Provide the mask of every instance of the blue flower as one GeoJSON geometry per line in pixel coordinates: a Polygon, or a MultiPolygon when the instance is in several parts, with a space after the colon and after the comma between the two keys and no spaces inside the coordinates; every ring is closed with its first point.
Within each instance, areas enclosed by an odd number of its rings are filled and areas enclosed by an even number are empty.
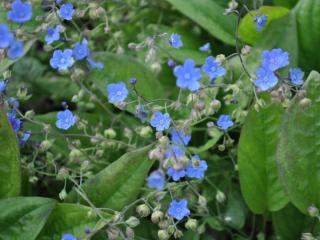
{"type": "Polygon", "coordinates": [[[83,43],[77,42],[75,45],[73,51],[73,56],[78,60],[82,60],[89,56],[90,52],[90,51],[87,44],[87,40],[85,39],[81,42],[83,43]]]}
{"type": "Polygon", "coordinates": [[[289,71],[289,77],[291,81],[294,85],[302,85],[304,81],[303,82],[304,73],[301,69],[297,68],[290,68],[289,71]]]}
{"type": "Polygon", "coordinates": [[[19,108],[20,104],[18,100],[16,98],[12,97],[10,97],[7,101],[7,102],[9,105],[10,106],[13,108],[19,108]]]}
{"type": "Polygon", "coordinates": [[[48,45],[52,44],[55,40],[56,41],[60,39],[60,26],[56,26],[55,28],[53,27],[49,27],[47,31],[47,33],[45,37],[45,40],[48,45]]]}
{"type": "Polygon", "coordinates": [[[256,27],[258,32],[262,31],[263,27],[266,25],[268,18],[266,15],[262,15],[254,17],[254,22],[256,23],[256,27]]]}
{"type": "Polygon", "coordinates": [[[210,80],[214,80],[215,79],[218,77],[225,75],[226,71],[223,67],[221,67],[217,61],[211,56],[207,57],[204,66],[203,64],[202,69],[210,78],[210,80]]]}
{"type": "Polygon", "coordinates": [[[271,71],[275,71],[279,69],[288,65],[289,63],[289,54],[281,49],[273,49],[270,51],[263,51],[262,54],[262,59],[263,57],[262,63],[262,67],[271,71]]]}
{"type": "Polygon", "coordinates": [[[186,150],[182,147],[177,145],[170,145],[168,150],[165,153],[165,158],[167,159],[172,157],[177,158],[178,158],[182,157],[186,150]]]}
{"type": "Polygon", "coordinates": [[[254,83],[257,87],[263,91],[266,91],[272,88],[277,85],[278,81],[278,80],[274,73],[271,71],[267,69],[263,68],[258,68],[256,71],[257,80],[254,81],[254,83]]]}
{"type": "Polygon", "coordinates": [[[72,20],[73,15],[75,11],[73,5],[70,3],[65,3],[67,4],[63,4],[60,9],[58,13],[61,19],[64,20],[70,20],[68,21],[72,20]]]}
{"type": "Polygon", "coordinates": [[[208,52],[209,51],[211,46],[210,43],[207,43],[205,44],[198,49],[202,52],[208,52]]]}
{"type": "Polygon", "coordinates": [[[168,210],[168,215],[178,220],[182,220],[183,218],[188,216],[190,215],[190,211],[187,206],[188,205],[188,201],[186,199],[182,199],[179,201],[173,200],[170,204],[170,206],[168,210]]]}
{"type": "Polygon", "coordinates": [[[155,170],[149,175],[147,179],[147,183],[149,187],[157,190],[160,191],[164,188],[166,182],[165,179],[164,174],[159,170],[155,170]]]}
{"type": "Polygon", "coordinates": [[[186,176],[186,172],[184,168],[183,169],[177,170],[173,167],[169,167],[167,171],[167,175],[171,177],[174,181],[178,181],[182,178],[186,176]]]}
{"type": "Polygon", "coordinates": [[[145,110],[144,105],[139,104],[136,109],[136,111],[135,116],[140,119],[140,120],[143,124],[146,120],[148,115],[148,111],[145,110]]]}
{"type": "Polygon", "coordinates": [[[72,56],[72,51],[71,49],[67,49],[63,51],[59,50],[55,50],[51,59],[50,60],[50,64],[54,69],[58,69],[59,71],[64,70],[66,70],[73,65],[75,61],[73,57],[72,56]]]}
{"type": "Polygon", "coordinates": [[[20,138],[19,143],[20,145],[24,145],[29,139],[31,137],[31,133],[28,131],[26,131],[22,134],[24,135],[20,138]]]}
{"type": "Polygon", "coordinates": [[[128,91],[124,82],[117,82],[119,83],[115,83],[109,84],[107,85],[108,97],[108,101],[111,103],[116,103],[124,101],[127,97],[128,95],[128,91]]]}
{"type": "Polygon", "coordinates": [[[183,46],[183,44],[181,40],[181,36],[178,34],[175,33],[171,35],[170,38],[169,42],[171,46],[175,48],[179,48],[183,46]]]}
{"type": "Polygon", "coordinates": [[[8,12],[7,17],[8,15],[8,19],[14,22],[19,23],[24,23],[32,19],[32,5],[30,2],[26,2],[24,3],[20,0],[15,0],[12,4],[12,10],[8,12]]]}
{"type": "Polygon", "coordinates": [[[64,234],[61,239],[62,240],[77,240],[77,238],[71,234],[64,234]]]}
{"type": "Polygon", "coordinates": [[[225,130],[233,126],[234,124],[229,115],[220,115],[219,119],[217,121],[217,126],[222,129],[225,130]]]}
{"type": "Polygon", "coordinates": [[[57,128],[66,130],[73,126],[76,123],[77,119],[70,110],[67,109],[63,111],[59,111],[57,114],[57,118],[56,125],[57,128]]]}
{"type": "Polygon", "coordinates": [[[195,91],[199,89],[200,85],[199,81],[202,77],[201,73],[199,68],[195,68],[195,64],[193,60],[191,59],[186,59],[183,66],[179,65],[174,68],[174,74],[177,78],[177,83],[176,81],[177,86],[184,89],[188,89],[191,91],[195,91]]]}
{"type": "Polygon", "coordinates": [[[171,134],[171,138],[172,142],[176,143],[180,145],[188,145],[191,139],[191,135],[188,135],[186,134],[182,131],[177,131],[176,129],[172,129],[171,134]]]}
{"type": "Polygon", "coordinates": [[[158,111],[156,111],[153,115],[150,121],[150,123],[152,127],[156,128],[157,131],[162,131],[169,128],[170,126],[171,119],[169,114],[167,113],[164,114],[158,111]]]}
{"type": "Polygon", "coordinates": [[[13,41],[10,46],[7,53],[9,59],[14,60],[21,57],[24,53],[24,46],[23,42],[17,41],[13,41]]]}
{"type": "Polygon", "coordinates": [[[172,59],[169,59],[167,63],[168,67],[172,68],[172,69],[176,66],[176,62],[172,59]]]}
{"type": "Polygon", "coordinates": [[[87,59],[88,62],[91,69],[95,69],[100,70],[104,68],[104,64],[100,62],[96,62],[89,56],[87,59]]]}
{"type": "Polygon", "coordinates": [[[0,48],[8,48],[13,40],[14,40],[14,36],[13,33],[11,33],[7,25],[1,23],[0,26],[0,48]]]}
{"type": "Polygon", "coordinates": [[[22,122],[21,121],[21,120],[16,117],[16,112],[14,111],[9,111],[11,112],[7,112],[6,114],[8,118],[14,132],[18,132],[20,130],[22,122]]]}
{"type": "Polygon", "coordinates": [[[188,165],[186,168],[186,175],[191,178],[202,179],[204,178],[204,174],[208,167],[206,161],[202,160],[200,160],[199,156],[195,155],[197,156],[193,156],[191,160],[190,160],[188,165]]]}
{"type": "Polygon", "coordinates": [[[3,80],[1,81],[0,82],[0,93],[4,92],[6,90],[7,82],[8,81],[3,80]]]}

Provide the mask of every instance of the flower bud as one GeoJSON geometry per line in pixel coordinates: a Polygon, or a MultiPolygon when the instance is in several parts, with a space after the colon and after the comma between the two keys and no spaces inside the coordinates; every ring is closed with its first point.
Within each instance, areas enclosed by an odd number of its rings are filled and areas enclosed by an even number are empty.
{"type": "Polygon", "coordinates": [[[225,145],[221,144],[218,146],[218,150],[222,152],[223,151],[225,150],[225,145]]]}
{"type": "Polygon", "coordinates": [[[157,210],[153,212],[151,216],[151,219],[153,223],[158,224],[162,219],[164,215],[163,212],[162,212],[158,210],[157,210]]]}
{"type": "Polygon", "coordinates": [[[130,128],[125,128],[124,131],[124,136],[129,139],[131,139],[133,135],[132,130],[128,129],[130,128]]]}
{"type": "Polygon", "coordinates": [[[251,50],[251,47],[249,45],[245,45],[241,50],[241,54],[243,55],[247,55],[250,54],[251,50]]]}
{"type": "Polygon", "coordinates": [[[306,109],[310,107],[312,102],[311,99],[307,98],[303,98],[303,99],[299,101],[299,105],[304,109],[306,109]]]}
{"type": "Polygon", "coordinates": [[[222,203],[226,200],[226,197],[224,193],[219,190],[218,190],[215,197],[216,197],[217,202],[222,203]]]}
{"type": "Polygon", "coordinates": [[[169,221],[167,220],[164,220],[160,221],[158,225],[160,229],[167,229],[169,225],[169,221]]]}
{"type": "Polygon", "coordinates": [[[109,240],[116,240],[119,236],[120,232],[118,228],[112,227],[111,227],[107,229],[107,235],[109,240]]]}
{"type": "Polygon", "coordinates": [[[26,112],[24,116],[26,117],[24,118],[33,119],[34,115],[35,117],[35,112],[32,110],[30,110],[26,112]]]}
{"type": "Polygon", "coordinates": [[[149,207],[145,204],[140,204],[142,205],[137,206],[136,211],[139,215],[139,216],[143,217],[147,217],[150,213],[150,211],[149,207]]]}
{"type": "Polygon", "coordinates": [[[117,134],[116,133],[112,128],[108,128],[110,129],[106,129],[104,132],[104,137],[107,138],[111,139],[115,138],[117,134]]]}
{"type": "Polygon", "coordinates": [[[158,236],[159,240],[168,240],[170,236],[169,235],[167,231],[165,230],[159,230],[158,232],[158,236]]]}
{"type": "Polygon", "coordinates": [[[221,102],[218,100],[217,99],[213,100],[210,104],[210,108],[211,107],[215,110],[217,111],[218,110],[221,108],[221,102]]]}
{"type": "Polygon", "coordinates": [[[52,147],[54,140],[45,140],[41,142],[40,147],[40,152],[44,152],[48,150],[52,147]]]}
{"type": "Polygon", "coordinates": [[[198,223],[196,219],[189,218],[187,222],[185,224],[185,228],[189,230],[196,231],[198,226],[198,223]]]}
{"type": "Polygon", "coordinates": [[[67,169],[63,167],[59,170],[59,171],[56,177],[58,180],[64,180],[67,176],[68,178],[69,173],[67,169]]]}
{"type": "Polygon", "coordinates": [[[183,232],[180,230],[176,230],[174,234],[174,238],[177,239],[183,237],[183,232]]]}
{"type": "Polygon", "coordinates": [[[67,194],[66,190],[64,189],[66,188],[62,189],[63,190],[59,193],[59,197],[62,201],[63,200],[66,198],[67,194]]]}
{"type": "Polygon", "coordinates": [[[128,227],[126,227],[126,236],[127,238],[125,239],[132,240],[133,240],[135,236],[134,230],[132,228],[128,227]]]}
{"type": "Polygon", "coordinates": [[[198,199],[198,204],[203,207],[206,207],[207,205],[207,201],[205,197],[200,195],[198,199]]]}
{"type": "Polygon", "coordinates": [[[83,155],[83,154],[79,149],[75,148],[73,148],[70,153],[69,155],[70,161],[78,161],[83,155]]]}
{"type": "Polygon", "coordinates": [[[140,220],[137,218],[133,216],[130,216],[129,219],[127,219],[125,223],[129,226],[129,227],[134,228],[140,224],[140,220]]]}
{"type": "Polygon", "coordinates": [[[169,225],[167,229],[167,233],[170,235],[172,235],[175,231],[176,227],[173,225],[169,225]]]}
{"type": "Polygon", "coordinates": [[[144,138],[147,138],[151,136],[152,134],[152,128],[149,126],[145,126],[147,127],[142,127],[139,133],[140,136],[144,138]]]}
{"type": "Polygon", "coordinates": [[[224,62],[225,62],[226,58],[224,54],[220,54],[216,56],[216,61],[221,64],[224,62]]]}
{"type": "Polygon", "coordinates": [[[319,212],[318,208],[314,207],[316,206],[311,206],[308,208],[308,212],[311,217],[315,217],[319,216],[319,212]]]}

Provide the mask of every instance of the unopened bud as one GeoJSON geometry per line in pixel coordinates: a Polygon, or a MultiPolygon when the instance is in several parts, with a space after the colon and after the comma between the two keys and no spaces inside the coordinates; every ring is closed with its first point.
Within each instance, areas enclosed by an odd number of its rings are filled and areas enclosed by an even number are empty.
{"type": "Polygon", "coordinates": [[[129,220],[128,218],[125,223],[126,223],[129,227],[134,228],[140,224],[140,223],[139,219],[133,216],[131,216],[130,218],[129,216],[129,220]]]}
{"type": "Polygon", "coordinates": [[[210,108],[211,107],[215,110],[217,111],[218,110],[221,108],[221,102],[218,100],[217,99],[213,100],[210,104],[210,108]]]}
{"type": "Polygon", "coordinates": [[[132,228],[128,227],[126,227],[126,236],[128,240],[133,240],[135,236],[134,230],[132,228]]]}
{"type": "Polygon", "coordinates": [[[307,98],[302,98],[304,99],[300,100],[299,105],[304,109],[306,109],[310,107],[312,102],[311,99],[307,98]]]}
{"type": "Polygon", "coordinates": [[[137,206],[136,211],[141,217],[148,217],[146,216],[150,215],[150,211],[149,207],[145,204],[140,204],[142,205],[137,206]]]}
{"type": "Polygon", "coordinates": [[[170,236],[169,235],[167,231],[165,230],[159,230],[158,232],[158,236],[159,240],[168,240],[170,236]]]}
{"type": "Polygon", "coordinates": [[[114,227],[111,227],[107,229],[107,235],[109,240],[115,240],[119,237],[119,233],[120,233],[119,229],[114,227]]]}
{"type": "Polygon", "coordinates": [[[162,212],[158,210],[157,210],[153,212],[151,216],[151,219],[153,223],[158,224],[162,219],[164,215],[163,212],[162,212]]]}
{"type": "Polygon", "coordinates": [[[107,138],[112,139],[116,137],[116,132],[111,128],[107,129],[104,131],[104,137],[107,138]]]}
{"type": "Polygon", "coordinates": [[[196,219],[189,218],[187,222],[185,224],[185,228],[189,230],[196,231],[198,226],[198,223],[196,219]]]}
{"type": "Polygon", "coordinates": [[[48,150],[52,147],[54,140],[45,140],[41,142],[40,147],[40,152],[44,152],[48,150]]]}
{"type": "Polygon", "coordinates": [[[177,239],[183,237],[183,232],[180,230],[176,230],[174,233],[174,238],[177,239]]]}
{"type": "Polygon", "coordinates": [[[217,202],[222,203],[226,200],[226,197],[224,193],[219,190],[218,190],[215,197],[216,197],[217,202]]]}
{"type": "Polygon", "coordinates": [[[308,208],[308,212],[311,217],[315,217],[319,216],[319,212],[318,208],[314,207],[316,206],[312,206],[308,208]]]}

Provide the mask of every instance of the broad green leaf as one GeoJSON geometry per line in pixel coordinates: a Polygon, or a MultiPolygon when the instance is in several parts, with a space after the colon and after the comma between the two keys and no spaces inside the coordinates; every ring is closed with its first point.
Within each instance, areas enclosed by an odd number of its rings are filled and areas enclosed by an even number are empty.
{"type": "Polygon", "coordinates": [[[210,227],[211,228],[218,231],[222,231],[224,230],[224,226],[223,225],[222,220],[215,216],[210,216],[205,219],[205,223],[209,225],[210,227]]]}
{"type": "Polygon", "coordinates": [[[275,212],[272,213],[272,221],[274,230],[276,235],[276,239],[282,240],[293,239],[300,239],[303,232],[304,224],[306,217],[306,216],[302,214],[299,210],[290,203],[289,204],[279,211],[275,212]]]}
{"type": "Polygon", "coordinates": [[[239,29],[239,37],[246,42],[250,44],[254,44],[260,39],[264,37],[265,30],[272,21],[276,19],[280,18],[288,14],[289,13],[289,9],[283,7],[265,6],[260,8],[260,9],[256,11],[252,11],[245,16],[241,21],[239,29]],[[269,18],[268,19],[266,26],[264,26],[263,31],[259,32],[257,31],[255,22],[254,21],[254,16],[258,16],[259,15],[265,15],[269,18]]]}
{"type": "Polygon", "coordinates": [[[286,196],[278,178],[278,174],[276,158],[276,149],[278,142],[278,133],[280,129],[283,110],[281,105],[271,104],[269,99],[267,99],[267,106],[258,112],[253,108],[249,111],[242,129],[238,149],[238,160],[240,180],[241,190],[247,204],[254,213],[261,214],[267,211],[276,211],[285,206],[288,202],[288,198],[286,196]]]}
{"type": "MultiPolygon", "coordinates": [[[[154,145],[152,144],[143,148],[127,153],[112,163],[106,168],[85,182],[82,186],[82,188],[94,205],[98,207],[107,207],[115,210],[119,210],[136,199],[137,196],[154,161],[148,159],[148,153],[154,145]]],[[[71,190],[73,191],[67,196],[66,201],[69,202],[74,202],[79,201],[84,204],[86,204],[86,202],[78,196],[75,190],[71,190]]]]}
{"type": "Polygon", "coordinates": [[[304,86],[307,93],[307,98],[311,99],[312,102],[310,107],[306,108],[299,105],[300,99],[296,97],[291,104],[285,113],[281,130],[280,139],[277,154],[281,179],[292,202],[301,212],[306,212],[308,207],[314,204],[319,208],[320,206],[320,195],[319,188],[320,180],[319,176],[320,170],[319,162],[320,148],[320,126],[319,122],[320,112],[319,98],[320,84],[320,73],[313,71],[310,74],[304,86]]]}
{"type": "MultiPolygon", "coordinates": [[[[107,84],[122,81],[126,83],[129,90],[131,87],[129,81],[130,78],[136,78],[137,80],[136,87],[140,95],[141,95],[148,100],[152,100],[156,99],[163,98],[165,95],[160,82],[156,79],[155,75],[147,68],[145,64],[139,62],[133,58],[127,56],[123,56],[107,53],[100,53],[94,56],[94,60],[100,61],[104,63],[104,69],[99,71],[92,71],[89,77],[97,86],[99,91],[107,97],[107,92],[106,88],[107,84]]],[[[128,97],[127,101],[137,100],[137,98],[133,93],[128,97]]],[[[132,107],[131,111],[134,111],[133,104],[129,105],[132,107]]],[[[104,100],[107,101],[107,98],[104,100]]]]}
{"type": "Polygon", "coordinates": [[[278,6],[284,6],[282,7],[292,8],[296,5],[299,0],[273,0],[274,4],[278,6]]]}
{"type": "Polygon", "coordinates": [[[190,18],[206,30],[215,37],[220,40],[226,43],[231,45],[235,45],[235,37],[236,21],[237,23],[236,17],[232,15],[226,16],[224,14],[224,8],[218,4],[214,1],[208,0],[187,0],[189,1],[181,0],[166,0],[170,3],[181,12],[185,15],[190,18]]]}
{"type": "Polygon", "coordinates": [[[1,175],[0,182],[0,198],[11,197],[19,195],[20,191],[21,180],[20,167],[20,152],[17,141],[17,137],[13,131],[10,123],[2,106],[0,106],[0,177],[1,175]]]}
{"type": "Polygon", "coordinates": [[[62,235],[66,233],[70,233],[77,237],[77,238],[82,239],[85,237],[85,230],[87,226],[92,232],[98,230],[104,226],[105,224],[99,222],[99,216],[90,216],[91,209],[92,208],[77,204],[72,204],[62,203],[60,204],[56,204],[56,206],[48,219],[46,224],[39,235],[38,240],[60,240],[62,235]]]}
{"type": "Polygon", "coordinates": [[[45,198],[35,197],[19,197],[15,198],[11,198],[0,200],[0,239],[7,240],[17,239],[32,240],[36,239],[42,228],[46,222],[55,205],[55,200],[45,198]]]}
{"type": "Polygon", "coordinates": [[[240,193],[239,193],[235,191],[228,195],[228,201],[226,211],[224,214],[224,220],[226,224],[232,227],[237,229],[241,229],[244,226],[246,217],[247,210],[244,203],[240,193]]]}

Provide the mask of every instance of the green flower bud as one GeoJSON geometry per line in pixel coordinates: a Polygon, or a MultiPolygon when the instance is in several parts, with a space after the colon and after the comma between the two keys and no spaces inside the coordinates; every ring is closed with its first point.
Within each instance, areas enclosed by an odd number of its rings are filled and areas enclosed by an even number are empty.
{"type": "Polygon", "coordinates": [[[113,223],[118,223],[121,219],[122,218],[122,214],[118,212],[117,212],[113,215],[112,220],[113,223]]]}
{"type": "Polygon", "coordinates": [[[140,204],[142,205],[137,206],[136,211],[139,215],[139,216],[144,217],[148,217],[146,216],[150,215],[150,211],[149,207],[145,204],[140,204]]]}
{"type": "MultiPolygon", "coordinates": [[[[85,76],[86,75],[84,70],[80,68],[75,68],[70,77],[73,81],[77,81],[76,80],[80,81],[84,80],[85,76]]],[[[76,35],[76,38],[78,38],[78,35],[76,35]]]]}
{"type": "Polygon", "coordinates": [[[62,200],[64,200],[66,198],[67,194],[66,190],[64,188],[59,194],[59,198],[62,200]]]}
{"type": "Polygon", "coordinates": [[[32,96],[33,95],[28,95],[28,91],[27,88],[19,88],[17,92],[17,98],[22,101],[25,101],[29,100],[32,96]]]}
{"type": "Polygon", "coordinates": [[[151,219],[153,223],[158,224],[162,219],[164,215],[163,212],[162,212],[158,210],[157,210],[153,212],[151,216],[151,219]]]}
{"type": "Polygon", "coordinates": [[[299,101],[299,106],[300,106],[304,109],[306,109],[310,107],[312,103],[311,99],[307,98],[303,98],[303,99],[299,101]]]}
{"type": "Polygon", "coordinates": [[[134,230],[132,228],[128,227],[126,227],[126,236],[128,240],[133,240],[135,236],[134,230]]]}
{"type": "Polygon", "coordinates": [[[318,208],[314,207],[316,206],[311,206],[308,208],[308,212],[311,217],[315,217],[319,216],[319,212],[318,208]]]}
{"type": "Polygon", "coordinates": [[[159,230],[158,232],[158,236],[159,240],[168,240],[170,236],[169,235],[166,230],[159,230]]]}
{"type": "Polygon", "coordinates": [[[174,238],[177,239],[183,237],[183,232],[180,230],[176,230],[174,234],[174,238]]]}
{"type": "Polygon", "coordinates": [[[45,140],[41,142],[40,147],[40,152],[44,152],[48,150],[52,147],[54,140],[45,140]]]}
{"type": "Polygon", "coordinates": [[[164,221],[160,221],[158,225],[160,229],[167,229],[169,225],[169,221],[167,220],[162,220],[164,221]]]}
{"type": "Polygon", "coordinates": [[[187,222],[185,224],[185,228],[189,230],[196,231],[198,226],[198,223],[196,219],[189,218],[187,222]]]}
{"type": "Polygon", "coordinates": [[[169,225],[167,229],[167,233],[170,235],[172,235],[175,231],[176,227],[173,225],[169,225]]]}
{"type": "Polygon", "coordinates": [[[56,177],[58,180],[63,180],[70,175],[69,174],[69,173],[67,169],[63,167],[63,168],[60,169],[56,177]]]}
{"type": "Polygon", "coordinates": [[[115,240],[119,237],[120,233],[120,230],[117,228],[113,227],[109,227],[107,230],[107,235],[109,240],[115,240]]]}
{"type": "Polygon", "coordinates": [[[219,190],[218,190],[215,197],[216,197],[217,202],[222,203],[226,200],[226,197],[224,193],[219,190]]]}
{"type": "Polygon", "coordinates": [[[129,220],[128,218],[125,223],[126,223],[129,227],[134,228],[140,224],[140,220],[137,218],[133,216],[131,216],[130,218],[129,216],[129,220]]]}
{"type": "Polygon", "coordinates": [[[207,205],[207,199],[203,196],[200,195],[198,199],[198,204],[202,207],[206,207],[207,205]]]}
{"type": "Polygon", "coordinates": [[[217,99],[213,100],[210,104],[210,108],[211,107],[216,111],[220,109],[221,107],[221,102],[218,100],[217,99]]]}
{"type": "Polygon", "coordinates": [[[104,131],[104,137],[107,138],[112,139],[116,137],[117,133],[111,128],[107,129],[104,131]]]}
{"type": "Polygon", "coordinates": [[[152,134],[152,128],[149,126],[148,126],[141,128],[141,129],[139,133],[140,136],[146,138],[150,137],[152,134]]]}
{"type": "Polygon", "coordinates": [[[225,150],[225,145],[221,144],[218,146],[218,150],[222,152],[223,151],[225,150]]]}
{"type": "Polygon", "coordinates": [[[73,148],[70,153],[69,155],[70,161],[78,161],[83,155],[83,154],[79,149],[73,148]]]}
{"type": "Polygon", "coordinates": [[[34,119],[32,118],[36,115],[35,114],[34,110],[30,110],[26,112],[24,116],[26,117],[24,118],[32,119],[34,119]]]}

